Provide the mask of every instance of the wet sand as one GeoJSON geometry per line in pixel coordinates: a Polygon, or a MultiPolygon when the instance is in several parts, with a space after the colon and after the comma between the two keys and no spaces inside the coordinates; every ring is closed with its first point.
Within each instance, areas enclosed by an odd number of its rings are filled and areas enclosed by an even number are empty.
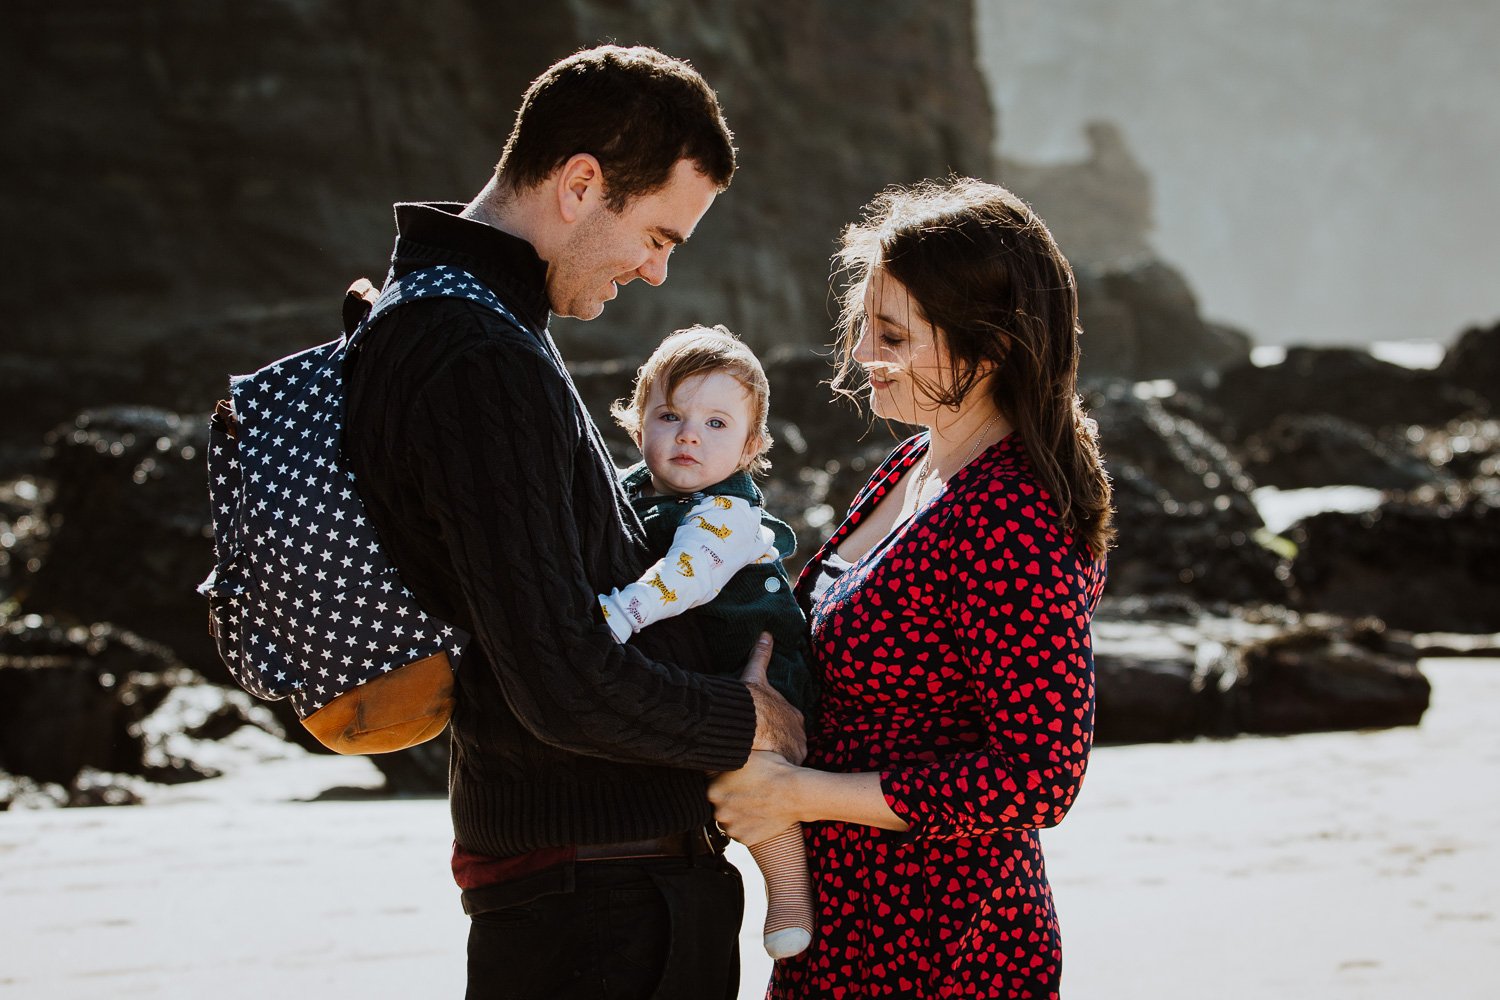
{"type": "MultiPolygon", "coordinates": [[[[1386,731],[1099,749],[1077,807],[1045,841],[1065,938],[1065,998],[1138,998],[1490,998],[1500,973],[1500,744],[1500,660],[1433,660],[1424,665],[1434,684],[1433,706],[1421,727],[1386,731]]],[[[437,800],[300,800],[338,786],[372,788],[381,779],[366,760],[300,757],[245,730],[231,750],[239,764],[225,778],[164,789],[145,807],[0,813],[0,996],[22,998],[263,998],[269,996],[460,997],[465,923],[447,869],[450,834],[445,804],[437,800]]],[[[743,936],[745,997],[760,996],[770,965],[759,946],[760,900],[752,891],[743,936]]],[[[737,848],[733,856],[759,885],[748,855],[737,848]]]]}

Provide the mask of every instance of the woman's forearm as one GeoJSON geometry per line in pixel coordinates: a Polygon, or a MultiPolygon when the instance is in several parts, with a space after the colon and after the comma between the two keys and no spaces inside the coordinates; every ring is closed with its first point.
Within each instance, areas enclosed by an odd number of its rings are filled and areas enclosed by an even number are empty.
{"type": "Polygon", "coordinates": [[[801,822],[827,820],[854,823],[892,831],[905,832],[910,826],[890,809],[881,786],[881,774],[872,772],[847,774],[823,772],[806,768],[798,768],[792,786],[793,803],[801,822]]]}

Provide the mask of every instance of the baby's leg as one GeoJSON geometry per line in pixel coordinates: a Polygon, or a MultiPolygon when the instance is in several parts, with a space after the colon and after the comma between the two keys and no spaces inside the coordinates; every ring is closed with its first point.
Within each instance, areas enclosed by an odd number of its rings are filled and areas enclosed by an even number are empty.
{"type": "Polygon", "coordinates": [[[750,847],[750,852],[765,879],[767,888],[767,913],[764,928],[764,942],[767,952],[774,958],[785,958],[800,953],[810,944],[814,924],[810,882],[801,827],[795,824],[784,832],[750,847]]]}

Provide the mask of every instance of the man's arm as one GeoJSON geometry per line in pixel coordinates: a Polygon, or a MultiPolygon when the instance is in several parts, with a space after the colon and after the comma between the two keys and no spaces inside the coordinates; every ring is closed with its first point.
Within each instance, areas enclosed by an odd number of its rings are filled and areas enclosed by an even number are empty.
{"type": "MultiPolygon", "coordinates": [[[[571,471],[581,435],[569,390],[550,361],[522,346],[490,341],[446,365],[426,382],[415,404],[412,460],[423,485],[427,509],[440,525],[477,633],[493,664],[499,686],[516,716],[539,740],[577,752],[618,760],[716,771],[743,764],[756,737],[758,695],[735,679],[703,675],[649,659],[632,647],[617,644],[598,614],[596,593],[587,578],[574,518],[571,471]]],[[[585,516],[614,517],[607,509],[585,516]]],[[[760,713],[772,720],[775,704],[760,713]]]]}

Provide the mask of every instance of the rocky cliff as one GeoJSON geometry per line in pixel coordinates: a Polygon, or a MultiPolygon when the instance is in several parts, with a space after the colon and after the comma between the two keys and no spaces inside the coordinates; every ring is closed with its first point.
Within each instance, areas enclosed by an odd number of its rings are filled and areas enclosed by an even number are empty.
{"type": "Polygon", "coordinates": [[[558,336],[572,357],[638,357],[665,332],[693,321],[726,322],[759,349],[814,346],[827,340],[827,265],[840,227],[883,185],[956,171],[988,175],[994,118],[976,62],[970,4],[915,5],[900,0],[751,4],[720,0],[574,0],[568,3],[496,5],[475,0],[375,3],[322,0],[148,0],[127,4],[98,0],[60,5],[28,3],[9,8],[0,53],[14,80],[0,120],[10,141],[0,163],[0,205],[13,248],[0,288],[7,328],[0,352],[0,427],[29,441],[85,406],[137,402],[200,411],[220,392],[224,376],[332,335],[341,291],[354,276],[383,276],[394,200],[468,198],[483,185],[509,130],[515,104],[528,81],[560,55],[602,40],[649,43],[692,61],[717,88],[741,150],[742,170],[657,293],[630,288],[601,324],[559,324],[558,336]]]}

